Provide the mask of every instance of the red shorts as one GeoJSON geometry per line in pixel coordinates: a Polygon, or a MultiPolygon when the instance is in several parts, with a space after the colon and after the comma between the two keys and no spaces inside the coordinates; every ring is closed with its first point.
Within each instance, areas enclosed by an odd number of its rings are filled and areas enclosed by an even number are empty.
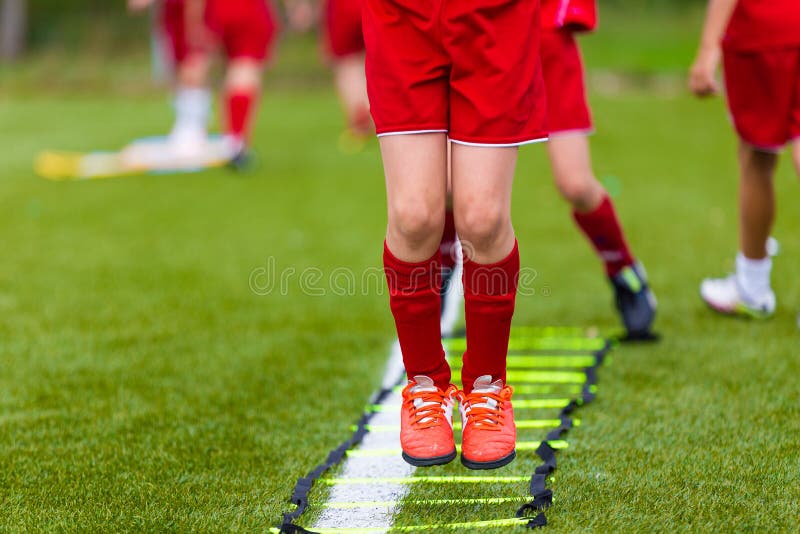
{"type": "Polygon", "coordinates": [[[327,0],[325,4],[324,33],[327,53],[334,59],[364,52],[365,47],[362,26],[362,12],[363,0],[327,0]]]}
{"type": "Polygon", "coordinates": [[[364,33],[367,51],[366,72],[371,109],[378,135],[431,132],[448,132],[451,140],[464,144],[511,146],[543,140],[547,136],[545,94],[539,55],[539,0],[476,0],[467,2],[448,0],[365,0],[363,14],[364,33]]]}
{"type": "Polygon", "coordinates": [[[728,105],[736,131],[744,142],[765,151],[778,151],[789,141],[800,137],[800,47],[750,52],[724,50],[724,66],[728,105]]]}
{"type": "Polygon", "coordinates": [[[204,20],[211,37],[209,42],[191,43],[186,29],[185,0],[165,0],[162,15],[163,26],[171,49],[171,58],[176,64],[180,64],[190,55],[196,53],[207,53],[217,46],[222,46],[228,59],[245,58],[264,60],[269,57],[278,27],[271,5],[264,0],[207,0],[205,7],[204,20]]]}
{"type": "Polygon", "coordinates": [[[586,96],[583,65],[579,48],[573,33],[568,30],[542,30],[541,53],[543,71],[547,95],[547,123],[550,134],[581,133],[591,133],[593,128],[591,115],[586,96]]]}

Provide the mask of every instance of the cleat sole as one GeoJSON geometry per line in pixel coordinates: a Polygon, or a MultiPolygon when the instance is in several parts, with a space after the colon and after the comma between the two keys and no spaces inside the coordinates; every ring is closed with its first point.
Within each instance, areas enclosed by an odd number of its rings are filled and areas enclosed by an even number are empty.
{"type": "Polygon", "coordinates": [[[469,469],[476,470],[487,470],[500,468],[512,462],[516,457],[516,450],[513,450],[510,454],[498,460],[487,462],[477,462],[469,460],[462,453],[461,460],[462,465],[469,469]]]}
{"type": "Polygon", "coordinates": [[[661,341],[661,336],[658,332],[649,331],[627,332],[616,339],[622,343],[652,343],[661,341]]]}
{"type": "Polygon", "coordinates": [[[403,459],[412,466],[419,467],[427,467],[447,464],[453,461],[457,456],[457,452],[453,449],[452,453],[442,456],[427,458],[419,458],[413,457],[404,452],[402,454],[403,459]]]}

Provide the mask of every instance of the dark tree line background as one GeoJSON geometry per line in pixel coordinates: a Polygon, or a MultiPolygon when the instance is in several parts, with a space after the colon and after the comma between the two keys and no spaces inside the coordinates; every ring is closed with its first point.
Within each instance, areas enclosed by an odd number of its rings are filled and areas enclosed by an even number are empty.
{"type": "Polygon", "coordinates": [[[101,48],[110,48],[110,52],[119,51],[141,42],[142,30],[148,26],[147,17],[129,17],[125,9],[125,0],[0,0],[0,56],[5,60],[17,59],[29,51],[36,51],[47,47],[73,51],[101,48]]]}

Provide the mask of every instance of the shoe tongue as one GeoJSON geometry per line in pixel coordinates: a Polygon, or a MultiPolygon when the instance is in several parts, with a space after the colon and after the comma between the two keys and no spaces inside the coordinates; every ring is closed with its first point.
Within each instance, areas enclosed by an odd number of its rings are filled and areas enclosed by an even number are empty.
{"type": "Polygon", "coordinates": [[[499,393],[502,389],[503,385],[503,381],[500,379],[493,381],[491,375],[483,375],[476,379],[473,385],[473,393],[499,393]]]}
{"type": "MultiPolygon", "coordinates": [[[[431,378],[423,375],[414,376],[415,385],[409,390],[413,393],[424,392],[436,392],[437,388],[431,378]]],[[[425,402],[421,399],[414,399],[414,405],[417,410],[428,406],[435,406],[439,403],[433,402],[425,402]]],[[[425,418],[420,422],[428,422],[430,418],[425,418]]]]}
{"type": "MultiPolygon", "coordinates": [[[[474,394],[488,393],[499,394],[503,386],[503,381],[499,379],[493,382],[491,375],[483,375],[475,380],[472,392],[474,394]]],[[[497,401],[491,398],[487,398],[486,402],[473,405],[476,407],[481,407],[493,409],[497,409],[497,401]]]]}
{"type": "Polygon", "coordinates": [[[414,380],[415,384],[411,389],[412,392],[428,391],[432,392],[437,390],[436,386],[431,378],[423,375],[419,375],[414,377],[413,382],[414,380]]]}

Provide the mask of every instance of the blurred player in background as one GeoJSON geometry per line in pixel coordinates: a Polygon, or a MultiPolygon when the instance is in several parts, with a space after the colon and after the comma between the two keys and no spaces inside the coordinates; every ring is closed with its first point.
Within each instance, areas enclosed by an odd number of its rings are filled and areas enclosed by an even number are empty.
{"type": "Polygon", "coordinates": [[[366,88],[364,38],[362,28],[362,10],[363,0],[325,0],[323,14],[323,35],[325,52],[333,68],[335,85],[346,115],[349,133],[363,139],[374,131],[366,88]]]}
{"type": "Polygon", "coordinates": [[[582,59],[574,33],[594,30],[597,23],[596,0],[542,0],[542,30],[541,49],[542,65],[547,94],[549,140],[548,151],[557,188],[572,207],[574,220],[592,244],[605,265],[605,269],[615,293],[616,306],[622,317],[629,339],[648,338],[656,310],[655,298],[649,288],[643,267],[635,259],[627,243],[610,197],[594,175],[591,162],[588,136],[594,131],[585,89],[582,59]]]}
{"type": "Polygon", "coordinates": [[[721,58],[723,62],[728,105],[734,126],[740,138],[739,151],[740,179],[739,197],[740,219],[740,250],[736,259],[736,272],[728,277],[704,280],[701,285],[701,295],[708,305],[719,312],[761,318],[771,317],[776,307],[776,299],[770,281],[772,262],[768,249],[768,242],[775,215],[774,175],[779,153],[790,142],[796,169],[800,175],[800,1],[793,0],[710,0],[698,53],[690,72],[690,89],[698,96],[708,96],[721,92],[716,74],[721,58]]]}
{"type": "Polygon", "coordinates": [[[160,10],[160,23],[168,48],[168,57],[175,70],[175,121],[169,137],[169,147],[177,157],[193,157],[204,149],[212,100],[208,77],[214,53],[221,48],[227,60],[222,100],[222,111],[225,139],[229,146],[232,164],[237,167],[245,165],[251,128],[255,118],[259,101],[263,68],[271,53],[277,30],[277,19],[269,3],[263,0],[128,0],[129,10],[140,11],[156,4],[160,10]]]}

